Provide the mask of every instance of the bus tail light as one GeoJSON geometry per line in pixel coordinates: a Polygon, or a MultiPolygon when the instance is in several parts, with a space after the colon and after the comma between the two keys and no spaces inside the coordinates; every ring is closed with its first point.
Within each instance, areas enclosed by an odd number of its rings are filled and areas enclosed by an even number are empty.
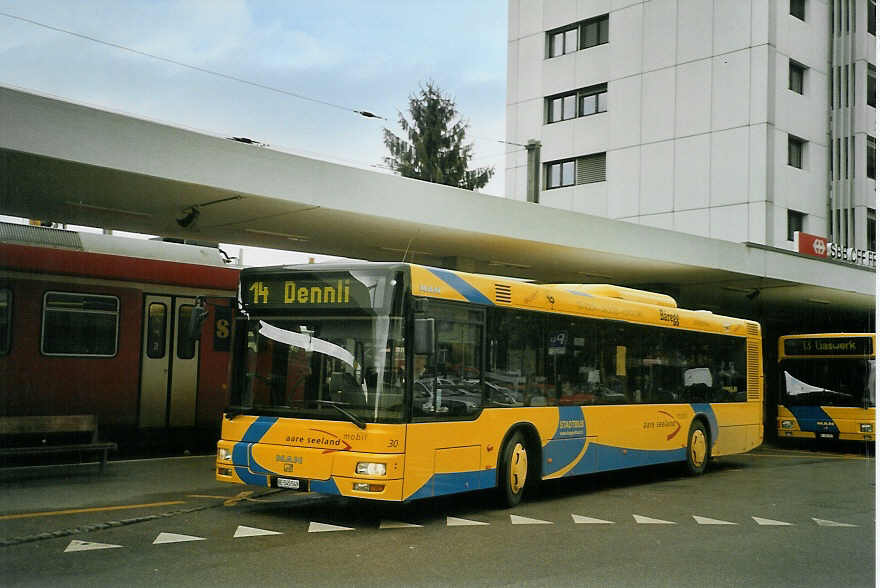
{"type": "Polygon", "coordinates": [[[869,433],[873,432],[873,425],[870,423],[861,423],[860,426],[860,432],[865,433],[869,433]]]}

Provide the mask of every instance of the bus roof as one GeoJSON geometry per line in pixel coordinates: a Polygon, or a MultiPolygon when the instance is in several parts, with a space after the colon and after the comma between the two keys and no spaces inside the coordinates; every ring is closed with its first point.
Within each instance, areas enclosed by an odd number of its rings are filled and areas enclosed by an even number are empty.
{"type": "Polygon", "coordinates": [[[327,263],[247,268],[241,271],[243,276],[283,273],[287,271],[305,271],[316,272],[350,270],[355,268],[401,270],[410,272],[411,279],[411,292],[415,296],[467,302],[485,306],[494,306],[622,320],[639,323],[743,336],[760,336],[760,326],[757,322],[714,314],[708,311],[679,309],[675,300],[668,295],[607,284],[541,284],[526,282],[520,279],[479,274],[399,262],[329,262],[327,263]]]}

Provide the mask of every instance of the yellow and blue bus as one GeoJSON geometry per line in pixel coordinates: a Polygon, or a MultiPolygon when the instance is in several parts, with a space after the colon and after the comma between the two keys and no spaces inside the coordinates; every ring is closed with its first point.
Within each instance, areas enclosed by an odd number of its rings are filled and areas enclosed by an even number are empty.
{"type": "Polygon", "coordinates": [[[243,269],[240,290],[242,311],[235,321],[230,406],[223,417],[215,474],[219,481],[390,501],[404,501],[494,487],[507,506],[518,504],[526,488],[538,480],[679,461],[693,474],[701,474],[710,458],[749,451],[763,441],[761,330],[756,322],[680,309],[670,296],[608,285],[559,284],[539,285],[518,280],[400,263],[355,263],[243,269]]]}
{"type": "Polygon", "coordinates": [[[779,392],[777,431],[780,439],[795,438],[859,441],[875,441],[875,333],[822,333],[783,336],[778,340],[779,392]]]}

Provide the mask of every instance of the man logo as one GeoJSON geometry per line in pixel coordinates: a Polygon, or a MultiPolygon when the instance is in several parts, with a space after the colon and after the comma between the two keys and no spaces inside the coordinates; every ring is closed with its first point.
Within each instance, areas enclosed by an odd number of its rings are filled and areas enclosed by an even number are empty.
{"type": "Polygon", "coordinates": [[[820,256],[824,256],[826,252],[826,246],[824,241],[820,239],[815,239],[813,243],[813,249],[816,255],[820,256]]]}

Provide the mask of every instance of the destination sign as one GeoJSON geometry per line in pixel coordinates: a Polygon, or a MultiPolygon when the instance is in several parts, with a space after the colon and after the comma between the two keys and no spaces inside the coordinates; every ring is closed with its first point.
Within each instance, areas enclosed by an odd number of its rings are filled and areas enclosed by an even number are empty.
{"type": "Polygon", "coordinates": [[[784,352],[786,356],[865,356],[873,354],[873,343],[871,337],[844,337],[834,338],[825,337],[821,338],[810,338],[788,339],[784,340],[784,352]]]}
{"type": "Polygon", "coordinates": [[[243,277],[241,294],[243,304],[248,307],[321,308],[371,308],[371,301],[369,291],[360,281],[353,279],[349,273],[311,274],[280,276],[274,275],[243,277]]]}

